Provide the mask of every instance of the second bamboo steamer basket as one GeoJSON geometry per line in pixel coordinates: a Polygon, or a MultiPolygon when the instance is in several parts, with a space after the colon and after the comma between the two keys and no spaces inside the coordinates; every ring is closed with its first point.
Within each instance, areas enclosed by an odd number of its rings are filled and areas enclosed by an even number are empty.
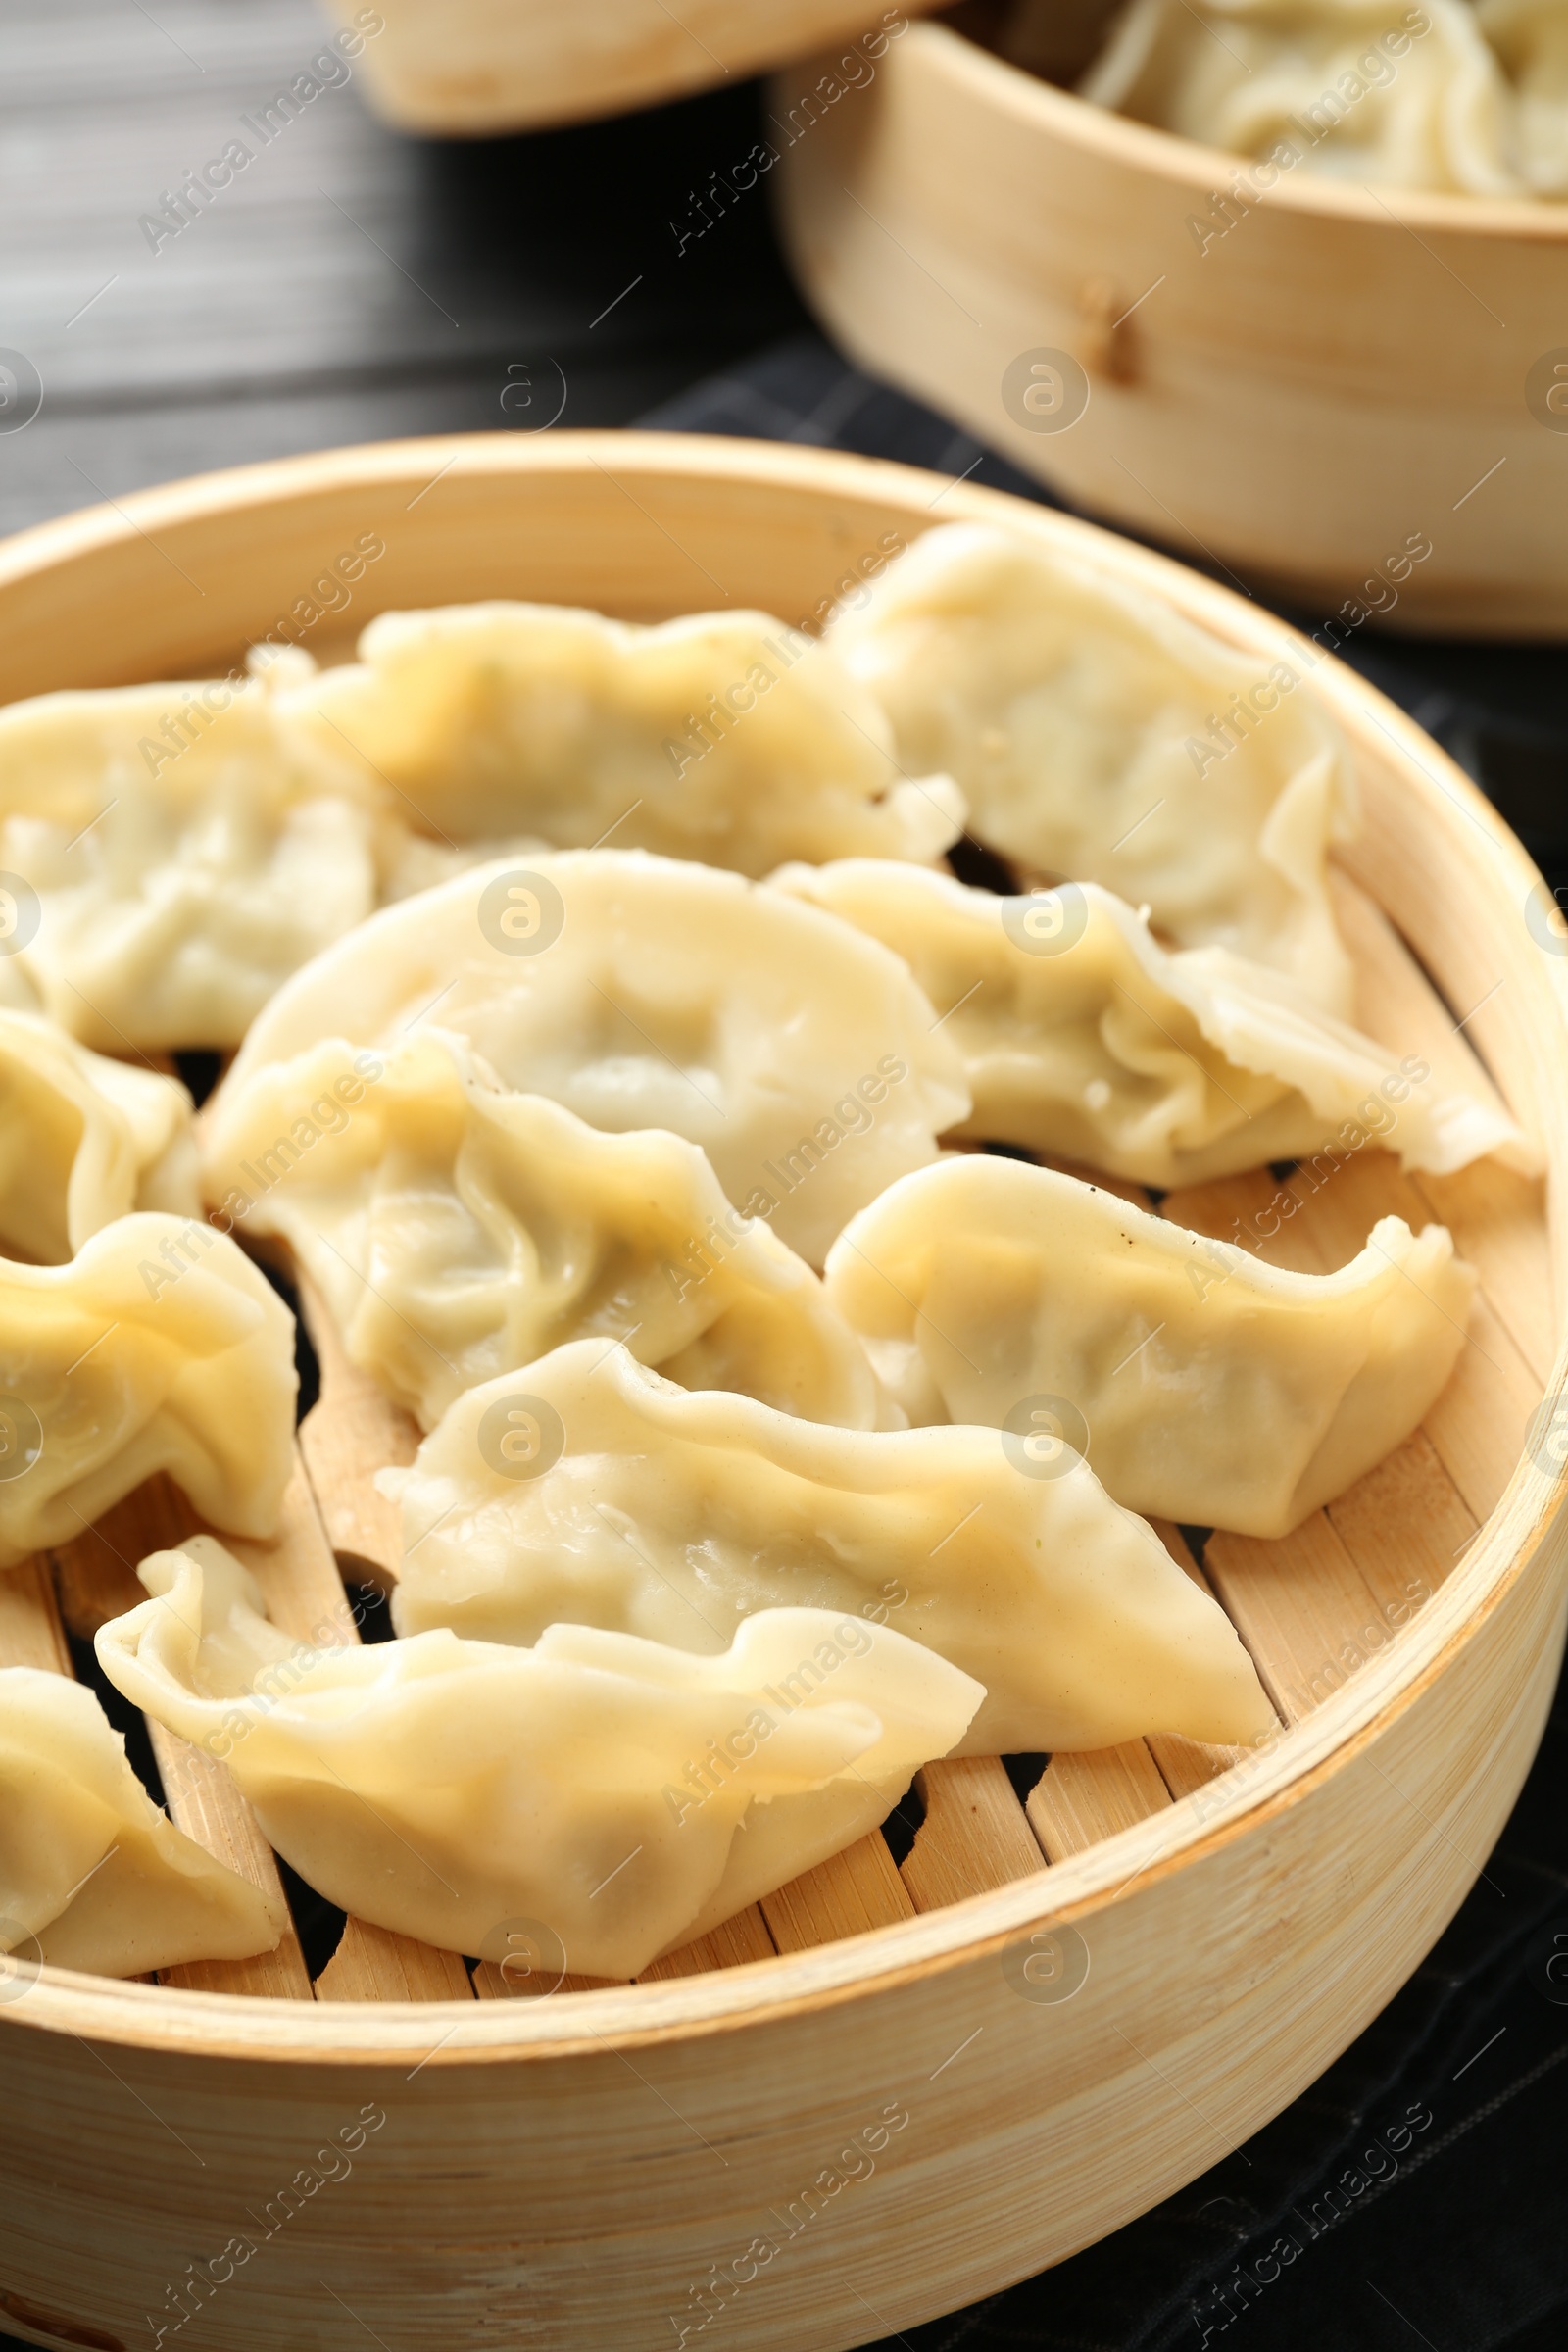
{"type": "MultiPolygon", "coordinates": [[[[864,0],[682,0],[678,10],[659,0],[590,0],[572,7],[560,0],[378,0],[382,25],[358,54],[366,91],[377,110],[400,128],[430,135],[475,137],[592,120],[674,100],[767,69],[829,41],[853,45],[880,24],[882,13],[864,0]]],[[[356,0],[327,0],[345,29],[367,15],[356,0]]],[[[905,22],[934,0],[907,0],[889,16],[905,22]]]]}
{"type": "MultiPolygon", "coordinates": [[[[659,2352],[686,2329],[768,2352],[838,2352],[950,2311],[1096,2240],[1208,2168],[1314,2080],[1407,1978],[1471,1886],[1527,1773],[1552,1693],[1564,1630],[1564,1477],[1532,1416],[1564,1380],[1560,1231],[1568,1150],[1565,970],[1532,866],[1484,800],[1397,710],[1328,660],[1315,682],[1354,755],[1367,819],[1340,884],[1369,1028],[1456,1071],[1475,1045],[1550,1162],[1544,1189],[1488,1165],[1414,1184],[1375,1150],[1347,1164],[1289,1227],[1340,1263],[1385,1208],[1445,1218],[1482,1274],[1485,1302],[1451,1387],[1409,1446],[1282,1544],[1212,1537],[1205,1573],[1257,1657],[1285,1726],[1272,1747],[1245,1761],[1161,1739],[1014,1776],[993,1759],[928,1769],[923,1826],[900,1867],[879,1837],[761,1906],[750,1944],[678,1955],[637,1985],[473,2000],[449,1956],[284,1999],[42,1972],[0,1999],[0,2326],[34,2343],[124,2350],[176,2311],[179,2283],[224,2257],[230,2274],[179,2328],[188,2352],[347,2352],[369,2334],[400,2352],[659,2352]],[[283,2196],[347,2131],[362,2132],[348,2175],[283,2196]]],[[[224,668],[348,547],[381,542],[343,620],[356,630],[375,610],[506,595],[584,603],[646,618],[728,601],[808,618],[875,553],[952,517],[1003,521],[1157,598],[1261,662],[1306,657],[1283,623],[1162,557],[1022,502],[879,462],[729,441],[569,433],[353,449],[200,479],[40,527],[0,549],[0,697],[224,668]]],[[[72,1562],[46,1559],[0,1582],[0,1645],[50,1637],[51,1576],[72,1562]]],[[[1274,1192],[1268,1172],[1163,1204],[1216,1231],[1274,1192]]],[[[324,1523],[340,1509],[325,1450],[306,1444],[324,1523]]]]}
{"type": "MultiPolygon", "coordinates": [[[[1074,502],[1201,562],[1273,587],[1325,617],[1377,606],[1396,629],[1517,639],[1568,637],[1568,416],[1545,408],[1553,358],[1568,363],[1568,203],[1489,200],[1333,183],[1298,168],[1209,242],[1193,231],[1231,189],[1240,159],[1107,113],[1004,61],[948,22],[921,22],[891,46],[874,83],[826,106],[819,89],[832,58],[809,60],[777,75],[768,107],[793,131],[773,174],[785,241],[800,287],[833,335],[864,368],[921,396],[1074,502]],[[1086,370],[1090,399],[1079,422],[1052,431],[1004,397],[1004,377],[1023,354],[1063,350],[1086,370]],[[1386,565],[1415,535],[1432,551],[1392,586],[1386,565]]],[[[1076,65],[1087,62],[1112,0],[1079,0],[1076,65]]],[[[958,24],[994,20],[996,11],[957,9],[958,24]]]]}

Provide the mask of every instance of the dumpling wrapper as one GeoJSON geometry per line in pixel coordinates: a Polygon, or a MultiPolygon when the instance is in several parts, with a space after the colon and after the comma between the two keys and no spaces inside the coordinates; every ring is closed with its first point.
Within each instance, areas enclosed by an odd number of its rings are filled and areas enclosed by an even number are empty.
{"type": "Polygon", "coordinates": [[[1102,1748],[1157,1730],[1216,1742],[1250,1740],[1274,1721],[1249,1656],[1219,1606],[1182,1572],[1153,1531],[1110,1499],[1085,1462],[1063,1451],[1042,1478],[992,1428],[949,1428],[875,1434],[805,1424],[741,1396],[681,1391],[617,1349],[578,1343],[461,1399],[423,1444],[411,1470],[382,1472],[378,1484],[403,1505],[404,1556],[391,1605],[400,1635],[444,1625],[474,1639],[529,1643],[562,1617],[712,1653],[755,1612],[797,1605],[896,1618],[899,1630],[985,1684],[987,1694],[958,1752],[980,1754],[1102,1748]],[[555,1439],[520,1470],[497,1446],[497,1428],[519,1408],[555,1439]]]}
{"type": "Polygon", "coordinates": [[[247,1958],[275,1948],[288,1920],[285,1908],[221,1864],[177,1829],[146,1794],[94,1692],[61,1676],[23,1667],[0,1669],[0,1952],[12,1952],[20,1965],[38,1962],[108,1977],[126,1977],[193,1961],[247,1958]]]}
{"type": "Polygon", "coordinates": [[[368,914],[376,900],[375,817],[356,767],[313,744],[280,718],[277,699],[262,682],[218,682],[55,693],[0,709],[0,863],[26,887],[13,960],[34,1003],[77,1038],[101,1051],[235,1046],[280,979],[368,914]]]}
{"type": "Polygon", "coordinates": [[[662,1127],[704,1148],[728,1200],[746,1215],[765,1215],[779,1237],[814,1266],[849,1217],[897,1176],[936,1158],[936,1136],[968,1114],[961,1059],[900,958],[818,910],[728,872],[635,852],[598,851],[543,855],[525,868],[482,867],[380,912],[288,982],[254,1025],[216,1100],[215,1126],[264,1064],[288,1060],[328,1037],[385,1050],[426,1016],[463,1039],[510,1090],[547,1096],[609,1134],[662,1127]]]}
{"type": "Polygon", "coordinates": [[[9,1567],[38,1548],[72,1540],[155,1472],[168,1471],[205,1519],[230,1533],[263,1539],[274,1535],[291,1469],[296,1391],[293,1318],[264,1276],[232,1241],[198,1223],[149,1211],[125,1216],[89,1238],[71,1263],[37,1267],[0,1259],[0,1567],[9,1567]]]}
{"type": "Polygon", "coordinates": [[[200,1214],[191,1099],[178,1080],[94,1054],[43,1017],[0,1008],[0,1251],[43,1263],[63,1263],[95,1232],[136,1207],[189,1216],[200,1214]]]}
{"type": "Polygon", "coordinates": [[[1359,1256],[1328,1276],[1290,1272],[1152,1215],[1062,1173],[995,1158],[969,1155],[899,1183],[852,1224],[828,1259],[827,1293],[857,1328],[912,1420],[949,1418],[1005,1428],[1066,1429],[1116,1500],[1135,1512],[1264,1538],[1284,1535],[1378,1464],[1413,1432],[1446,1384],[1464,1342],[1476,1273],[1455,1257],[1447,1230],[1429,1224],[1417,1239],[1398,1217],[1380,1219],[1359,1256]]]}
{"type": "Polygon", "coordinates": [[[114,1686],[169,1728],[222,1754],[269,1839],[308,1884],[354,1916],[458,1953],[504,1958],[507,1930],[524,1921],[555,1934],[573,1972],[626,1978],[876,1828],[921,1764],[946,1753],[960,1740],[984,1692],[963,1674],[890,1629],[812,1608],[764,1612],[739,1626],[727,1651],[709,1657],[577,1625],[554,1625],[531,1650],[465,1641],[444,1630],[364,1648],[310,1651],[268,1624],[249,1574],[210,1538],[144,1560],[138,1572],[154,1598],[98,1633],[97,1655],[114,1686]]]}
{"type": "Polygon", "coordinates": [[[1208,145],[1262,159],[1288,143],[1296,170],[1353,182],[1499,197],[1528,192],[1509,162],[1513,116],[1506,84],[1467,0],[1420,0],[1425,28],[1415,33],[1406,0],[1131,0],[1078,89],[1084,99],[1208,145]],[[1390,53],[1388,35],[1404,45],[1390,53]]]}
{"type": "Polygon", "coordinates": [[[904,957],[963,1055],[974,1107],[957,1136],[1009,1143],[1162,1189],[1200,1183],[1282,1159],[1310,1157],[1346,1120],[1356,1118],[1412,1168],[1447,1174],[1490,1152],[1525,1174],[1540,1170],[1541,1153],[1494,1101],[1428,1090],[1415,1057],[1398,1066],[1380,1046],[1335,1020],[1285,975],[1214,949],[1167,953],[1133,908],[1092,882],[1007,899],[934,873],[882,861],[846,860],[819,867],[790,865],[771,881],[864,930],[904,957]]]}
{"type": "Polygon", "coordinates": [[[1568,12],[1559,0],[1480,0],[1475,13],[1480,31],[1500,62],[1511,92],[1511,159],[1530,193],[1550,198],[1568,197],[1568,12]]]}
{"type": "Polygon", "coordinates": [[[237,1091],[224,1090],[206,1131],[207,1197],[254,1233],[282,1235],[322,1295],[353,1360],[429,1428],[461,1393],[584,1335],[626,1340],[640,1356],[691,1387],[735,1389],[804,1417],[873,1428],[891,1411],[858,1340],[827,1304],[818,1279],[760,1219],[748,1221],[729,1203],[700,1148],[662,1130],[605,1135],[546,1097],[503,1091],[460,1042],[433,1024],[417,1029],[380,1060],[334,1039],[252,1071],[237,1091]]]}
{"type": "Polygon", "coordinates": [[[1087,562],[999,526],[961,523],[931,530],[892,565],[863,612],[840,611],[826,633],[837,654],[888,710],[906,766],[941,763],[956,775],[970,805],[970,832],[1033,878],[1095,881],[1152,911],[1153,924],[1179,947],[1216,946],[1289,973],[1315,1001],[1344,1018],[1353,1009],[1352,975],[1325,892],[1327,846],[1353,831],[1354,808],[1348,756],[1308,688],[1279,682],[1289,665],[1248,657],[1087,562]],[[1272,706],[1225,752],[1210,725],[1252,690],[1272,706]]]}
{"type": "Polygon", "coordinates": [[[562,848],[591,848],[612,831],[616,848],[640,848],[760,875],[786,858],[860,854],[936,859],[963,829],[964,805],[950,777],[902,775],[883,711],[817,643],[765,613],[745,611],[689,615],[650,627],[572,608],[498,602],[380,614],[362,634],[357,664],[327,670],[295,693],[287,707],[303,727],[316,717],[327,745],[352,745],[430,829],[457,841],[533,833],[562,848]]]}

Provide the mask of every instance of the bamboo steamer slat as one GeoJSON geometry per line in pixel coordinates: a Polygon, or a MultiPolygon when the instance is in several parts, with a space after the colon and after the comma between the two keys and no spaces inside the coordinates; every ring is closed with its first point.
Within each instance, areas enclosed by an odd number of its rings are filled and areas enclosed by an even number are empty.
{"type": "MultiPolygon", "coordinates": [[[[1568,263],[1568,204],[1433,195],[1315,179],[1299,167],[1205,247],[1189,224],[1231,189],[1240,159],[1097,109],[998,58],[946,24],[918,24],[889,49],[874,83],[831,106],[786,146],[773,175],[785,240],[801,287],[836,339],[865,368],[919,394],[1076,502],[1165,543],[1282,589],[1329,618],[1418,533],[1433,545],[1387,609],[1398,628],[1549,640],[1568,635],[1568,545],[1562,527],[1568,441],[1527,405],[1526,376],[1546,354],[1568,355],[1562,293],[1568,263]],[[1089,407],[1070,430],[1039,431],[1003,395],[1003,374],[1019,356],[1051,348],[1076,357],[1089,377],[1089,407]]],[[[781,72],[769,103],[773,119],[790,121],[829,61],[823,57],[781,72]]]]}
{"type": "MultiPolygon", "coordinates": [[[[180,2328],[193,2352],[340,2351],[368,2331],[413,2352],[467,2352],[499,2339],[570,2352],[650,2352],[712,2308],[759,2352],[833,2352],[947,2311],[1099,2237],[1203,2169],[1312,2080],[1402,1982],[1468,1889],[1526,1772],[1549,1700],[1563,1636],[1563,1485],[1519,1459],[1528,1412],[1562,1377],[1561,1178],[1568,1156],[1563,960],[1537,949],[1523,918],[1535,872],[1485,802],[1404,718],[1351,674],[1324,662],[1314,678],[1353,748],[1367,812],[1346,906],[1369,1030],[1472,1071],[1471,1044],[1549,1154],[1546,1192],[1489,1168],[1414,1186],[1381,1153],[1361,1154],[1263,1246],[1284,1262],[1336,1263],[1384,1208],[1443,1206],[1486,1287],[1475,1346],[1420,1437],[1282,1545],[1211,1538],[1203,1571],[1248,1639],[1287,1727],[1271,1750],[1242,1760],[1167,1739],[1051,1763],[1023,1807],[996,1760],[933,1765],[919,1778],[925,1817],[902,1868],[872,1839],[626,1985],[525,1998],[492,1967],[443,2000],[442,1957],[366,1931],[305,1999],[263,1999],[44,1973],[0,2010],[1,2185],[10,2224],[0,2313],[28,2340],[130,2344],[191,2271],[242,2235],[257,2249],[180,2328]],[[331,2140],[366,2132],[346,2176],[283,2198],[331,2140]]],[[[385,542],[346,620],[395,606],[517,594],[653,616],[725,599],[808,617],[862,554],[953,516],[1004,518],[1147,589],[1256,657],[1304,656],[1285,626],[1163,558],[1006,499],[904,469],[811,451],[636,436],[563,435],[529,443],[498,436],[338,453],[182,485],[42,528],[0,549],[0,695],[224,666],[362,533],[385,542]]],[[[354,1564],[388,1549],[389,1529],[332,1515],[337,1479],[363,1494],[368,1415],[338,1363],[303,1448],[337,1546],[354,1564]]],[[[2,1594],[0,1655],[64,1665],[47,1585],[28,1568],[2,1594]]],[[[320,1529],[307,1516],[272,1593],[280,1619],[338,1605],[320,1529]]],[[[61,1560],[67,1612],[79,1631],[126,1531],[117,1515],[61,1560]]],[[[1271,1175],[1167,1199],[1163,1213],[1220,1232],[1272,1198],[1271,1175]]]]}
{"type": "MultiPolygon", "coordinates": [[[[877,23],[880,12],[866,0],[682,0],[678,9],[658,0],[591,0],[589,7],[563,7],[558,0],[378,0],[384,29],[368,40],[356,61],[370,102],[401,129],[445,136],[484,136],[608,116],[683,97],[757,73],[827,42],[852,41],[877,23]]],[[[346,28],[364,14],[356,0],[327,0],[331,12],[346,28]]],[[[906,0],[897,15],[918,14],[936,0],[906,0]]]]}

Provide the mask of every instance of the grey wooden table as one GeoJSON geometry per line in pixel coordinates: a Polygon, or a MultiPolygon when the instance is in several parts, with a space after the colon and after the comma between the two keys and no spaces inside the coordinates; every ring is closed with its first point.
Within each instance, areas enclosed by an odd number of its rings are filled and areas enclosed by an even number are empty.
{"type": "Polygon", "coordinates": [[[189,471],[337,444],[477,427],[527,430],[548,421],[564,392],[564,423],[621,424],[716,366],[802,322],[760,200],[681,255],[667,222],[690,212],[690,186],[749,143],[757,94],[748,86],[642,118],[522,140],[419,143],[385,129],[364,107],[353,67],[265,141],[267,103],[321,54],[329,26],[313,0],[5,0],[0,13],[0,343],[37,370],[44,405],[23,431],[0,431],[0,532],[189,471]],[[158,233],[166,195],[236,138],[252,158],[177,233],[158,233]]]}

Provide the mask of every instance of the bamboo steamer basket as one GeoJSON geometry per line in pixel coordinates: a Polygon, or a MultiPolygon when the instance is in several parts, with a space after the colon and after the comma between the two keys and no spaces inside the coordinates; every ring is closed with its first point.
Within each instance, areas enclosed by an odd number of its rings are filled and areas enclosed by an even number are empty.
{"type": "MultiPolygon", "coordinates": [[[[1553,358],[1568,362],[1562,292],[1568,268],[1568,203],[1487,200],[1325,182],[1298,167],[1205,247],[1190,225],[1231,189],[1241,160],[1102,111],[1004,61],[948,24],[921,23],[891,46],[875,81],[798,130],[772,176],[797,281],[832,334],[864,367],[923,397],[1075,503],[1323,613],[1359,625],[1369,606],[1413,632],[1549,639],[1568,636],[1568,416],[1546,410],[1553,358]],[[1054,414],[1029,415],[1006,371],[1040,352],[1066,353],[1084,371],[1054,414]],[[1400,579],[1386,567],[1415,534],[1433,551],[1400,579]],[[1052,428],[1088,389],[1088,409],[1064,430],[1052,428]]],[[[800,123],[827,58],[780,74],[768,104],[775,120],[800,123]]],[[[1069,71],[1092,56],[1111,0],[1079,0],[1069,71]]]]}
{"type": "MultiPolygon", "coordinates": [[[[829,42],[852,42],[880,22],[873,0],[682,0],[678,10],[656,0],[595,0],[573,9],[554,0],[377,0],[384,29],[369,38],[358,62],[370,102],[399,128],[441,136],[485,136],[598,118],[676,99],[757,73],[829,42]]],[[[347,29],[365,13],[355,0],[328,0],[330,11],[347,29]]],[[[918,14],[935,0],[906,0],[897,17],[918,14]]]]}
{"type": "MultiPolygon", "coordinates": [[[[367,2334],[406,2352],[537,2345],[561,2352],[655,2352],[704,2317],[760,2352],[832,2352],[908,2328],[1061,2259],[1195,2178],[1299,2092],[1369,2021],[1419,1962],[1471,1886],[1527,1772],[1550,1700],[1564,1635],[1564,1482],[1532,1415],[1564,1379],[1561,1214],[1568,1147],[1563,957],[1526,857],[1470,784],[1393,706],[1330,659],[1315,683],[1352,747],[1367,821],[1338,883],[1369,1029],[1454,1078],[1484,1059],[1550,1159],[1544,1188],[1486,1163],[1451,1179],[1409,1179],[1374,1149],[1352,1157],[1264,1248],[1306,1266],[1343,1263],[1385,1210],[1448,1221],[1485,1293],[1456,1375],[1420,1433],[1358,1487],[1281,1544],[1212,1536],[1200,1568],[1257,1660],[1283,1723],[1276,1742],[1245,1758],[1166,1737],[1008,1772],[997,1758],[933,1765],[920,1778],[924,1822],[901,1866],[877,1835],[625,1987],[513,1982],[354,1921],[314,1991],[293,1936],[264,1960],[176,1970],[155,1985],[15,1968],[0,1979],[0,2197],[7,2215],[0,2324],[31,2342],[122,2349],[176,2320],[189,2352],[346,2352],[367,2334]]],[[[1302,659],[1302,641],[1273,617],[1166,559],[1057,514],[894,466],[810,450],[677,437],[566,434],[459,438],[330,453],[190,481],[40,527],[0,548],[0,696],[221,668],[364,533],[385,542],[341,628],[385,608],[506,595],[578,602],[647,618],[725,600],[809,617],[868,552],[956,516],[1004,521],[1147,591],[1262,662],[1302,659]]],[[[333,1551],[364,1574],[395,1558],[367,1472],[412,1441],[316,1324],[323,1379],[278,1543],[247,1547],[277,1621],[302,1632],[344,1605],[333,1551]]],[[[79,1632],[125,1602],[130,1561],[190,1524],[168,1490],[144,1489],[81,1541],[0,1579],[0,1658],[69,1669],[56,1599],[79,1632]]],[[[222,1768],[158,1735],[175,1819],[262,1881],[274,1865],[222,1768]]],[[[1276,1194],[1269,1172],[1165,1200],[1162,1212],[1222,1234],[1276,1194]]]]}

